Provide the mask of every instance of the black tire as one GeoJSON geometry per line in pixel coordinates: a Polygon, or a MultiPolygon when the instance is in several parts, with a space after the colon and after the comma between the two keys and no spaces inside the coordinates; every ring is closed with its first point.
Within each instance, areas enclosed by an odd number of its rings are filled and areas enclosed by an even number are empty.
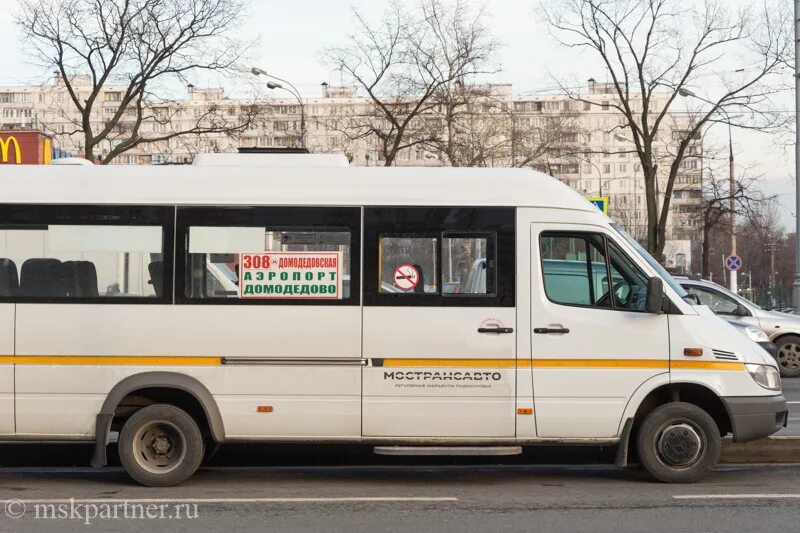
{"type": "Polygon", "coordinates": [[[189,478],[199,467],[204,455],[204,442],[202,434],[195,420],[183,410],[171,405],[155,404],[136,411],[125,423],[120,433],[118,447],[121,464],[130,477],[142,485],[156,487],[176,486],[189,478]]]}
{"type": "Polygon", "coordinates": [[[792,335],[786,335],[779,338],[776,342],[776,353],[775,357],[780,373],[782,377],[796,377],[800,376],[800,336],[792,335]]]}
{"type": "Polygon", "coordinates": [[[681,402],[675,402],[659,406],[646,416],[639,430],[637,440],[637,451],[643,467],[657,480],[667,483],[695,483],[710,473],[719,460],[721,448],[721,439],[718,426],[708,413],[695,405],[681,402]]]}

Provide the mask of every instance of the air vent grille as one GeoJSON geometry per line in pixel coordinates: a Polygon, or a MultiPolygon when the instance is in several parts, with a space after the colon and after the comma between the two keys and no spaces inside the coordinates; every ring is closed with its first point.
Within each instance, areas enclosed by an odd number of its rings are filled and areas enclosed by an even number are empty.
{"type": "Polygon", "coordinates": [[[722,360],[735,361],[739,360],[738,356],[735,353],[727,351],[715,349],[712,349],[715,359],[722,360]]]}

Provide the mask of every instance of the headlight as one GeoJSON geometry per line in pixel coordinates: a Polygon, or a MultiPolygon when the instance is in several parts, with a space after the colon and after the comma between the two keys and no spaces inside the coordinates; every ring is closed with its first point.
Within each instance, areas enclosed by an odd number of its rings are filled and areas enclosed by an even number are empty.
{"type": "Polygon", "coordinates": [[[746,335],[752,340],[759,343],[765,342],[769,342],[770,340],[766,333],[760,329],[750,326],[745,328],[746,335]]]}
{"type": "Polygon", "coordinates": [[[780,375],[777,369],[769,365],[755,364],[745,364],[746,369],[755,382],[764,388],[775,391],[781,391],[781,386],[780,375]]]}

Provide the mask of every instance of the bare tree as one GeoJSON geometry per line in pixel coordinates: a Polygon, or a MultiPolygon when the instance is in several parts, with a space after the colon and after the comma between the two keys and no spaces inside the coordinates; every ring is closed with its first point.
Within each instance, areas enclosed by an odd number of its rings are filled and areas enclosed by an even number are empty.
{"type": "MultiPolygon", "coordinates": [[[[700,226],[702,231],[701,254],[701,273],[704,278],[708,278],[710,271],[710,248],[712,240],[712,233],[724,234],[727,240],[724,249],[729,244],[731,217],[744,217],[749,220],[759,212],[761,204],[774,202],[775,195],[764,195],[759,177],[751,175],[751,169],[739,169],[731,191],[730,177],[727,173],[727,165],[723,170],[712,163],[707,167],[703,181],[701,203],[688,206],[693,212],[694,218],[700,226]],[[733,199],[733,208],[730,207],[733,199]]],[[[675,190],[683,193],[679,184],[675,190]]],[[[686,192],[694,192],[696,189],[687,189],[686,192]]]]}
{"type": "MultiPolygon", "coordinates": [[[[688,147],[706,125],[715,121],[726,121],[737,112],[745,114],[752,122],[766,118],[763,111],[775,89],[772,83],[791,48],[791,17],[781,2],[766,0],[762,14],[748,8],[734,12],[724,0],[562,0],[541,5],[545,17],[556,38],[564,45],[590,51],[603,62],[611,83],[613,101],[609,104],[623,118],[619,128],[627,130],[642,167],[647,207],[647,247],[658,258],[663,250],[673,188],[688,147]],[[719,86],[719,96],[707,99],[708,109],[696,114],[674,138],[676,147],[670,159],[659,163],[668,166],[661,192],[660,207],[657,186],[659,162],[652,149],[677,98],[694,94],[690,88],[708,87],[710,79],[716,79],[719,86]],[[724,54],[736,56],[737,72],[729,74],[720,73],[724,54]]],[[[565,87],[565,91],[570,97],[596,105],[598,104],[565,87]]]]}
{"type": "Polygon", "coordinates": [[[778,215],[777,204],[774,200],[754,204],[754,208],[737,227],[737,233],[740,238],[738,254],[743,258],[745,268],[750,277],[747,283],[753,287],[752,298],[762,304],[771,305],[791,303],[791,286],[794,275],[794,235],[787,235],[778,215]]]}
{"type": "Polygon", "coordinates": [[[393,3],[380,25],[371,25],[358,11],[354,12],[356,31],[346,46],[329,49],[325,53],[328,63],[367,95],[370,103],[346,119],[341,130],[351,139],[376,137],[385,166],[393,165],[399,152],[426,141],[426,120],[439,109],[438,95],[457,82],[464,82],[483,72],[496,44],[481,21],[482,12],[472,13],[462,0],[450,4],[437,0],[421,0],[414,11],[399,2],[393,3]]]}
{"type": "Polygon", "coordinates": [[[244,130],[252,117],[249,112],[230,114],[226,106],[206,106],[186,124],[175,120],[174,113],[184,111],[159,94],[178,82],[185,86],[187,76],[199,71],[229,73],[246,48],[229,38],[228,33],[242,20],[243,4],[240,0],[21,0],[16,20],[40,62],[56,69],[72,104],[81,115],[73,133],[83,134],[85,158],[94,160],[102,143],[107,140],[110,147],[102,162],[106,163],[143,142],[155,143],[183,135],[211,133],[235,133],[244,130]],[[75,73],[88,73],[90,83],[88,92],[76,82],[75,73]],[[109,85],[119,85],[123,89],[110,98],[104,90],[109,85]]]}

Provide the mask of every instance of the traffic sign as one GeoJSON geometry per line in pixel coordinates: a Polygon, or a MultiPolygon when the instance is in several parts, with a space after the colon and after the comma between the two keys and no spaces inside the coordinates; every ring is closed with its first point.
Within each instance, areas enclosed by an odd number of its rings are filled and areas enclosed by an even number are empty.
{"type": "Polygon", "coordinates": [[[608,197],[587,197],[586,199],[591,203],[597,207],[600,211],[607,215],[608,213],[608,197]]]}
{"type": "Polygon", "coordinates": [[[420,280],[420,274],[418,269],[416,266],[409,264],[403,264],[396,268],[393,275],[394,285],[398,288],[404,291],[410,291],[416,288],[420,280]]]}
{"type": "Polygon", "coordinates": [[[725,258],[725,267],[730,271],[738,271],[743,265],[743,261],[738,255],[733,254],[725,258]]]}

